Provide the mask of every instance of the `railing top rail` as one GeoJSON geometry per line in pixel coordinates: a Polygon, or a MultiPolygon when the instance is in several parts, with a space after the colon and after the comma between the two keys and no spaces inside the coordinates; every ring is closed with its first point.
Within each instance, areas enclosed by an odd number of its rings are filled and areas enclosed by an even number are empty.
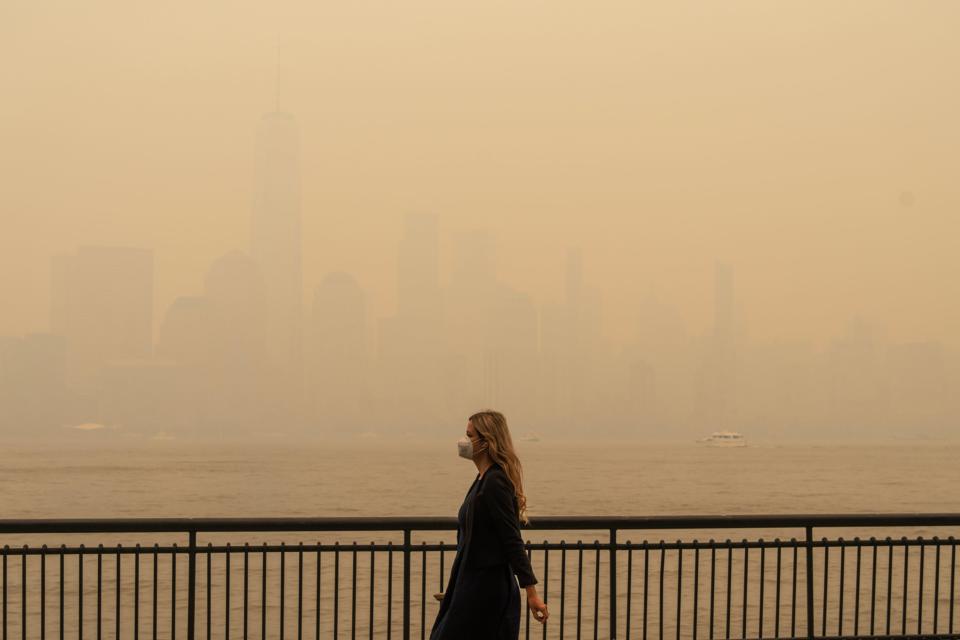
{"type": "MultiPolygon", "coordinates": [[[[0,519],[0,534],[21,533],[46,533],[219,532],[322,531],[351,531],[456,530],[457,518],[442,516],[397,516],[393,517],[221,517],[113,518],[20,519],[0,519]]],[[[960,513],[866,513],[862,514],[733,514],[699,515],[611,516],[531,516],[529,525],[523,527],[525,531],[544,530],[639,530],[759,528],[938,526],[960,525],[960,513]]]]}

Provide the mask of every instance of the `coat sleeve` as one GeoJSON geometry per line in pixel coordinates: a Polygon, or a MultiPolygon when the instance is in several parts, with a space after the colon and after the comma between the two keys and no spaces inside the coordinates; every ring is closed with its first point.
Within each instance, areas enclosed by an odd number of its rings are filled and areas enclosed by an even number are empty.
{"type": "Polygon", "coordinates": [[[508,478],[499,473],[495,473],[489,478],[480,494],[492,520],[493,527],[506,553],[508,561],[517,577],[519,586],[524,587],[538,583],[530,563],[520,531],[514,491],[508,478]]]}

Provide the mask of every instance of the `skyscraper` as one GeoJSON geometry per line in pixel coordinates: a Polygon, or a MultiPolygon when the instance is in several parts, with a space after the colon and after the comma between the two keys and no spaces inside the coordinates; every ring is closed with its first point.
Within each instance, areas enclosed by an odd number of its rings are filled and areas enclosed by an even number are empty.
{"type": "Polygon", "coordinates": [[[439,276],[438,222],[436,214],[410,213],[403,218],[403,231],[398,248],[397,291],[397,314],[380,320],[378,347],[381,398],[384,412],[402,428],[440,424],[439,413],[442,379],[441,373],[443,310],[439,276]]]}
{"type": "Polygon", "coordinates": [[[364,292],[354,277],[344,272],[334,272],[326,275],[315,290],[310,328],[306,336],[309,342],[308,391],[313,417],[320,429],[349,430],[360,428],[368,417],[367,392],[367,345],[366,302],[364,292]]]}
{"type": "Polygon", "coordinates": [[[704,363],[701,372],[700,388],[699,419],[705,424],[710,423],[713,430],[735,428],[738,419],[736,398],[738,370],[737,355],[737,338],[739,330],[736,317],[733,268],[730,264],[717,261],[714,268],[714,310],[712,338],[705,343],[704,363]]]}
{"type": "Polygon", "coordinates": [[[445,328],[444,380],[447,409],[463,411],[463,407],[496,406],[494,384],[497,379],[494,370],[497,356],[487,351],[492,310],[497,291],[495,256],[496,250],[495,238],[488,230],[475,229],[456,234],[453,255],[453,272],[449,286],[443,290],[445,328]]]}
{"type": "Polygon", "coordinates": [[[207,377],[207,423],[217,429],[234,432],[270,424],[272,429],[282,430],[286,425],[269,422],[277,414],[265,401],[270,399],[264,391],[269,382],[284,383],[272,377],[272,373],[264,364],[266,357],[265,306],[266,290],[258,265],[252,259],[241,252],[234,250],[217,259],[211,266],[205,279],[204,294],[207,301],[209,322],[208,357],[204,372],[207,377]]]}
{"type": "Polygon", "coordinates": [[[596,391],[599,385],[595,375],[600,345],[600,315],[601,301],[599,289],[584,280],[582,250],[578,247],[568,247],[564,263],[565,273],[564,286],[565,298],[562,303],[548,303],[541,308],[540,351],[542,372],[541,405],[542,415],[560,430],[572,430],[587,422],[596,402],[596,391]]]}
{"type": "MultiPolygon", "coordinates": [[[[174,411],[165,410],[165,430],[186,430],[198,434],[237,434],[260,429],[268,422],[265,387],[270,377],[265,365],[264,287],[258,264],[243,252],[233,249],[213,262],[205,277],[203,296],[182,296],[176,299],[167,312],[162,324],[156,351],[161,364],[172,368],[177,385],[167,385],[168,405],[176,406],[174,411]]],[[[140,371],[163,383],[165,371],[140,371]]]]}
{"type": "Polygon", "coordinates": [[[277,399],[290,410],[298,407],[302,396],[302,278],[299,143],[298,127],[293,115],[278,110],[264,115],[261,120],[257,138],[255,188],[251,230],[251,255],[258,264],[265,285],[266,303],[265,329],[268,365],[277,384],[277,399]]]}
{"type": "Polygon", "coordinates": [[[734,289],[732,265],[718,261],[715,265],[714,329],[714,339],[721,350],[725,352],[731,350],[734,337],[734,289]]]}

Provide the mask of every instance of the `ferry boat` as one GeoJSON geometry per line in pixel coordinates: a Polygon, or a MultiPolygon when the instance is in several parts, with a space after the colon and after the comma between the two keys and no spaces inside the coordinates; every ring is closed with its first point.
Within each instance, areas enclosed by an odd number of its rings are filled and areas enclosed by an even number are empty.
{"type": "Polygon", "coordinates": [[[746,442],[744,436],[737,432],[723,430],[714,432],[709,436],[696,441],[713,446],[726,447],[746,447],[746,442]]]}

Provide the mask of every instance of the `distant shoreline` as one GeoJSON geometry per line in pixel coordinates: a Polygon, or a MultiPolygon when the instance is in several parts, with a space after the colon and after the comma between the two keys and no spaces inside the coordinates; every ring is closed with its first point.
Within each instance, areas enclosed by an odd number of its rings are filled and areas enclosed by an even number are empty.
{"type": "MultiPolygon", "coordinates": [[[[63,434],[50,434],[23,436],[4,434],[6,448],[15,447],[30,448],[58,445],[107,450],[133,448],[177,448],[183,446],[213,447],[255,445],[279,449],[289,448],[330,446],[350,448],[361,447],[415,449],[449,448],[456,439],[452,433],[445,442],[442,437],[405,434],[351,434],[328,436],[305,434],[243,434],[224,436],[173,434],[125,433],[120,430],[70,431],[65,429],[63,434]]],[[[868,439],[848,437],[796,439],[751,438],[747,434],[747,448],[731,448],[713,447],[696,441],[695,437],[684,437],[652,439],[648,437],[625,438],[614,435],[597,434],[588,440],[561,436],[541,436],[538,441],[525,441],[517,438],[514,443],[520,451],[530,448],[579,447],[595,449],[613,446],[690,447],[707,450],[727,450],[790,447],[851,447],[860,448],[896,446],[960,446],[960,435],[952,438],[942,437],[907,436],[896,438],[885,436],[868,439]]]]}

